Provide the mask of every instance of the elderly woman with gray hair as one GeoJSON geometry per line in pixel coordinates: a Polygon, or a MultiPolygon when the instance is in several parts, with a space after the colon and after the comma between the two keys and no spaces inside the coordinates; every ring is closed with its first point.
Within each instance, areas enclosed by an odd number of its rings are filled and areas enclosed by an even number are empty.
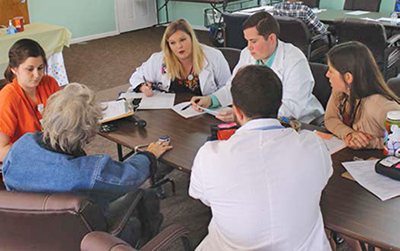
{"type": "Polygon", "coordinates": [[[124,162],[115,161],[109,156],[105,154],[91,155],[86,155],[82,148],[94,139],[98,125],[98,121],[102,118],[102,108],[96,100],[94,93],[83,85],[72,83],[62,90],[52,95],[45,110],[42,123],[44,132],[30,133],[26,134],[13,144],[3,163],[3,171],[4,179],[7,190],[14,191],[41,192],[49,193],[62,192],[71,192],[77,194],[85,194],[93,198],[106,212],[109,201],[139,187],[150,175],[156,171],[156,161],[163,153],[172,148],[168,143],[151,143],[145,152],[138,153],[124,162]]]}

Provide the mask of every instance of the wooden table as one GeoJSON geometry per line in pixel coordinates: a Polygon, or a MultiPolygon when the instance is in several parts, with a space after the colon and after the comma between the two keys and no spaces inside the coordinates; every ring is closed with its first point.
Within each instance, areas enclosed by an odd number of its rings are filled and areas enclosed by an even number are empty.
{"type": "MultiPolygon", "coordinates": [[[[332,155],[334,173],[322,195],[321,202],[321,207],[326,227],[337,232],[388,250],[400,250],[400,216],[400,198],[396,198],[383,202],[354,181],[343,178],[341,174],[346,171],[340,163],[353,160],[354,156],[365,159],[372,157],[382,157],[382,150],[369,150],[357,151],[346,149],[332,155]]],[[[162,160],[185,172],[190,172],[194,158],[199,148],[206,142],[206,138],[210,135],[210,125],[221,123],[208,114],[188,119],[183,118],[171,110],[140,110],[135,114],[146,120],[148,124],[145,130],[141,130],[128,121],[121,121],[121,130],[111,133],[101,133],[102,136],[131,149],[138,145],[158,140],[158,136],[169,135],[174,148],[163,156],[162,160]]],[[[99,96],[104,100],[115,99],[120,91],[125,91],[129,85],[122,86],[100,92],[99,96]]],[[[318,127],[304,124],[303,128],[312,130],[318,127]]]]}
{"type": "Polygon", "coordinates": [[[365,159],[372,157],[383,157],[382,150],[370,150],[356,151],[347,149],[332,155],[334,173],[323,193],[321,201],[321,207],[326,227],[337,232],[341,233],[364,242],[369,243],[386,250],[400,250],[400,216],[400,197],[394,198],[384,202],[369,192],[356,182],[340,177],[345,170],[341,163],[344,161],[352,161],[354,156],[365,159]]]}
{"type": "MultiPolygon", "coordinates": [[[[102,136],[116,143],[134,150],[134,146],[142,145],[157,141],[160,136],[168,135],[174,148],[162,156],[162,161],[167,163],[181,170],[189,173],[191,169],[195,155],[200,147],[206,142],[207,138],[211,134],[210,125],[222,123],[209,114],[205,114],[187,119],[182,117],[170,109],[162,110],[139,110],[134,114],[147,122],[146,128],[140,128],[134,125],[132,121],[120,120],[118,122],[120,129],[111,133],[98,133],[102,136]]],[[[129,85],[125,85],[98,92],[99,99],[103,101],[115,100],[121,91],[126,91],[129,85]]],[[[190,96],[176,98],[176,103],[182,102],[190,99],[190,96]]]]}
{"type": "MultiPolygon", "coordinates": [[[[391,13],[385,12],[370,12],[366,14],[360,15],[349,15],[345,13],[353,12],[350,10],[332,10],[330,9],[316,14],[319,19],[324,23],[328,24],[332,24],[335,19],[346,18],[355,18],[360,19],[365,18],[378,19],[382,17],[390,17],[391,13]]],[[[385,22],[386,23],[381,23],[386,26],[395,27],[397,27],[397,25],[393,25],[385,22]]]]}

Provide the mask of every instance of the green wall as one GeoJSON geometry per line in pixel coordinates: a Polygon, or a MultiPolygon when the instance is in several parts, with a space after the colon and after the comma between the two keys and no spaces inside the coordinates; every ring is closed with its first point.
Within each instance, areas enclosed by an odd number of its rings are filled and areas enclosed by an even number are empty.
{"type": "MultiPolygon", "coordinates": [[[[72,33],[72,38],[78,38],[105,33],[114,32],[117,30],[114,10],[114,0],[32,0],[28,2],[30,14],[31,22],[42,22],[67,27],[72,33]]],[[[185,18],[193,25],[198,27],[203,25],[203,17],[204,9],[211,8],[209,4],[182,2],[172,1],[168,4],[169,14],[169,20],[174,20],[180,18],[185,18]]],[[[331,9],[342,9],[345,0],[321,0],[320,7],[331,9]]],[[[381,12],[392,12],[395,0],[382,0],[381,7],[381,12]]],[[[165,14],[162,10],[160,14],[160,21],[165,21],[165,14]]],[[[254,5],[257,1],[253,0],[247,4],[254,5]]],[[[165,0],[158,0],[160,7],[165,0]]]]}
{"type": "Polygon", "coordinates": [[[31,22],[40,22],[63,26],[69,29],[72,33],[72,38],[77,38],[104,33],[116,31],[117,30],[116,26],[114,8],[114,0],[33,0],[28,2],[31,22]]]}

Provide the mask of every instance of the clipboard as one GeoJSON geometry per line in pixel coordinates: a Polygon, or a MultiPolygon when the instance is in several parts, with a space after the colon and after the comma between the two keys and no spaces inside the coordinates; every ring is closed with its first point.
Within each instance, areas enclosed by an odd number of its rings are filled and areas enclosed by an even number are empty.
{"type": "Polygon", "coordinates": [[[127,99],[118,99],[118,100],[106,102],[102,102],[101,104],[104,108],[103,115],[104,113],[102,120],[99,121],[99,123],[105,123],[123,118],[130,116],[134,114],[134,108],[130,99],[126,100],[127,99]]]}

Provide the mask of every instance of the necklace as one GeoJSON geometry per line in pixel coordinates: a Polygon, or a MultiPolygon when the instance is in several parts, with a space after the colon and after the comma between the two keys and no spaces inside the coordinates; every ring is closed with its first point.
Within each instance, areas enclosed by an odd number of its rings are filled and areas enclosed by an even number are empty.
{"type": "Polygon", "coordinates": [[[194,79],[193,70],[193,65],[192,65],[189,75],[187,77],[188,80],[191,81],[194,79]]]}
{"type": "MultiPolygon", "coordinates": [[[[35,110],[30,101],[24,90],[22,89],[24,96],[30,107],[32,112],[33,112],[34,118],[36,119],[40,126],[41,128],[41,123],[37,115],[35,110]]],[[[41,115],[44,109],[44,105],[43,103],[39,92],[37,92],[39,99],[40,103],[38,103],[38,110],[41,115]]]]}

